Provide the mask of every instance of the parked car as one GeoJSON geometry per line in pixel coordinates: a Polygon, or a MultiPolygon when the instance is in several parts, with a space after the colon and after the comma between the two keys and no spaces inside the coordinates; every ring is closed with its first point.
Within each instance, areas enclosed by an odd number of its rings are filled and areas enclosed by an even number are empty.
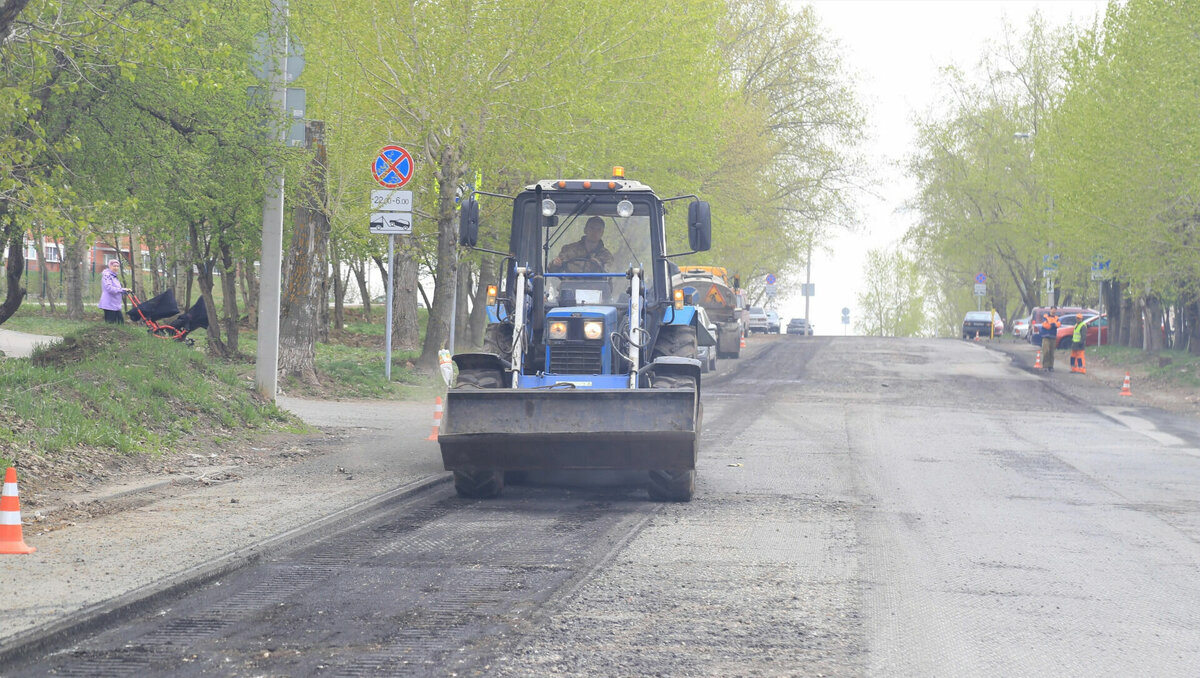
{"type": "Polygon", "coordinates": [[[972,339],[976,337],[985,338],[1002,337],[1004,332],[1004,324],[999,314],[992,311],[972,311],[966,313],[962,327],[962,339],[972,339]]]}
{"type": "Polygon", "coordinates": [[[1069,315],[1061,318],[1061,324],[1058,331],[1056,347],[1061,348],[1069,348],[1072,342],[1075,326],[1082,321],[1088,322],[1084,331],[1084,346],[1096,346],[1098,341],[1104,344],[1109,344],[1108,331],[1108,319],[1106,314],[1098,316],[1094,315],[1084,315],[1082,319],[1075,315],[1069,315]]]}
{"type": "Polygon", "coordinates": [[[768,310],[766,313],[768,320],[768,325],[767,332],[772,334],[779,333],[780,329],[780,318],[778,313],[773,310],[768,310]]]}
{"type": "Polygon", "coordinates": [[[1014,337],[1020,339],[1027,339],[1030,331],[1030,325],[1032,316],[1028,316],[1014,321],[1012,330],[1014,337]]]}
{"type": "Polygon", "coordinates": [[[760,307],[751,307],[748,309],[749,313],[747,328],[750,333],[759,332],[767,332],[769,325],[768,317],[764,309],[760,307]]]}
{"type": "MultiPolygon", "coordinates": [[[[1052,307],[1038,307],[1032,310],[1030,325],[1029,339],[1032,344],[1040,345],[1041,341],[1041,325],[1045,315],[1052,307]]],[[[1082,313],[1085,317],[1097,315],[1100,313],[1094,309],[1073,306],[1069,307],[1058,307],[1057,311],[1060,319],[1069,316],[1073,316],[1078,313],[1082,313]]]]}
{"type": "Polygon", "coordinates": [[[786,326],[786,334],[795,334],[805,336],[812,336],[814,333],[814,327],[804,318],[792,318],[786,326]]]}

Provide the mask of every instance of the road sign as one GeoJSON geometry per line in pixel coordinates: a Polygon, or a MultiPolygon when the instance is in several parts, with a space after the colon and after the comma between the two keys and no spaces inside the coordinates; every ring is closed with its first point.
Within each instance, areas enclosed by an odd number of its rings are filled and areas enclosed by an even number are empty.
{"type": "Polygon", "coordinates": [[[406,190],[371,190],[370,206],[372,210],[381,211],[412,212],[412,191],[406,190]]]}
{"type": "Polygon", "coordinates": [[[1098,281],[1107,279],[1110,272],[1111,264],[1111,259],[1101,260],[1101,256],[1099,255],[1094,257],[1091,269],[1091,280],[1098,281]]]}
{"type": "Polygon", "coordinates": [[[986,296],[986,284],[978,283],[974,285],[974,295],[981,297],[986,296]]]}
{"type": "Polygon", "coordinates": [[[807,297],[811,297],[815,296],[815,283],[803,283],[801,286],[802,296],[807,297]]]}
{"type": "Polygon", "coordinates": [[[411,156],[404,148],[394,145],[389,145],[381,148],[372,164],[372,175],[379,184],[385,188],[394,189],[399,188],[406,184],[412,177],[415,165],[411,156]]]}
{"type": "Polygon", "coordinates": [[[776,286],[772,284],[765,285],[765,293],[768,298],[774,298],[777,292],[776,290],[776,286]]]}
{"type": "MultiPolygon", "coordinates": [[[[257,33],[255,37],[255,45],[250,58],[250,69],[257,79],[264,81],[268,80],[274,67],[273,47],[269,36],[265,33],[257,33]]],[[[304,52],[303,45],[293,36],[289,34],[287,44],[286,66],[284,75],[286,82],[293,82],[302,72],[305,64],[303,56],[304,52]]]]}
{"type": "Polygon", "coordinates": [[[376,212],[371,214],[369,229],[372,234],[392,234],[409,235],[412,231],[412,212],[376,212]]]}
{"type": "Polygon", "coordinates": [[[975,282],[981,284],[986,282],[986,276],[984,273],[980,273],[975,276],[975,282]]]}
{"type": "Polygon", "coordinates": [[[776,282],[776,278],[774,274],[768,274],[766,277],[766,281],[767,285],[774,285],[776,282]]]}
{"type": "Polygon", "coordinates": [[[848,325],[850,321],[850,310],[847,306],[842,309],[842,324],[848,325]]]}

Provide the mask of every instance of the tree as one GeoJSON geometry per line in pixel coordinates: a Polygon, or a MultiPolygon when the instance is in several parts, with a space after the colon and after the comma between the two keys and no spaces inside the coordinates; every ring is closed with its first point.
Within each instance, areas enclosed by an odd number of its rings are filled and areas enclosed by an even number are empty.
{"type": "Polygon", "coordinates": [[[919,336],[926,324],[923,307],[925,302],[924,286],[916,263],[899,250],[889,252],[881,249],[868,250],[864,274],[865,291],[858,294],[857,305],[860,311],[855,324],[856,332],[869,335],[900,337],[905,336],[919,336]]]}

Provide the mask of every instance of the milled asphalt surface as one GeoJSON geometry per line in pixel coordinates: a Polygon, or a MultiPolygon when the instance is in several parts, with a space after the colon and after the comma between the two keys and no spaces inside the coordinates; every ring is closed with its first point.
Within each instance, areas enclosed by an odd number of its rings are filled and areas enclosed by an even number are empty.
{"type": "Polygon", "coordinates": [[[6,586],[0,602],[0,653],[28,636],[33,627],[69,620],[83,612],[96,613],[162,587],[160,583],[194,575],[200,570],[224,557],[231,566],[256,556],[263,540],[310,528],[331,515],[398,490],[446,480],[436,442],[429,441],[434,403],[396,402],[313,402],[280,396],[279,404],[329,433],[308,438],[292,448],[273,451],[279,458],[274,467],[237,469],[238,480],[177,492],[156,491],[153,486],[163,478],[145,478],[149,489],[127,488],[126,494],[109,501],[133,501],[141,506],[78,522],[72,526],[41,534],[26,514],[25,541],[38,549],[28,556],[1,555],[6,586]]]}
{"type": "MultiPolygon", "coordinates": [[[[724,374],[705,381],[705,426],[696,501],[662,506],[599,571],[531,619],[524,633],[496,637],[495,656],[472,673],[507,676],[752,675],[991,676],[1197,675],[1200,671],[1200,442],[1195,420],[1143,409],[1135,398],[1107,402],[1112,387],[1086,378],[1035,373],[994,348],[960,341],[766,337],[756,339],[732,378],[724,374]]],[[[374,428],[337,430],[345,442],[285,467],[40,536],[34,556],[5,557],[6,579],[25,594],[20,607],[0,606],[4,621],[64,613],[38,607],[37,590],[47,585],[65,605],[98,600],[145,583],[146,571],[179,572],[193,552],[220,554],[261,536],[311,524],[360,490],[338,488],[364,480],[389,488],[382,475],[411,481],[442,476],[435,443],[426,442],[431,408],[414,403],[396,417],[391,406],[282,403],[327,424],[386,420],[374,428]]],[[[445,667],[430,666],[413,675],[445,675],[445,667]]]]}

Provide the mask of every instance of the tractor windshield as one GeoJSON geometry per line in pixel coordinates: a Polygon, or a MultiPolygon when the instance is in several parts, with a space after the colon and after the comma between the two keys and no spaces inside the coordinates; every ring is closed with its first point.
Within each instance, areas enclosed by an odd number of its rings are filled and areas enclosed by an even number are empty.
{"type": "Polygon", "coordinates": [[[541,206],[530,202],[523,211],[528,219],[540,220],[540,253],[544,272],[557,275],[547,276],[546,299],[555,305],[606,304],[627,302],[627,287],[623,274],[632,266],[643,268],[645,286],[653,287],[652,202],[647,196],[585,193],[556,193],[547,196],[555,202],[555,215],[549,218],[541,217],[541,206]],[[627,199],[634,208],[629,216],[620,216],[617,204],[627,199]],[[622,275],[618,277],[596,276],[605,273],[622,275]]]}

